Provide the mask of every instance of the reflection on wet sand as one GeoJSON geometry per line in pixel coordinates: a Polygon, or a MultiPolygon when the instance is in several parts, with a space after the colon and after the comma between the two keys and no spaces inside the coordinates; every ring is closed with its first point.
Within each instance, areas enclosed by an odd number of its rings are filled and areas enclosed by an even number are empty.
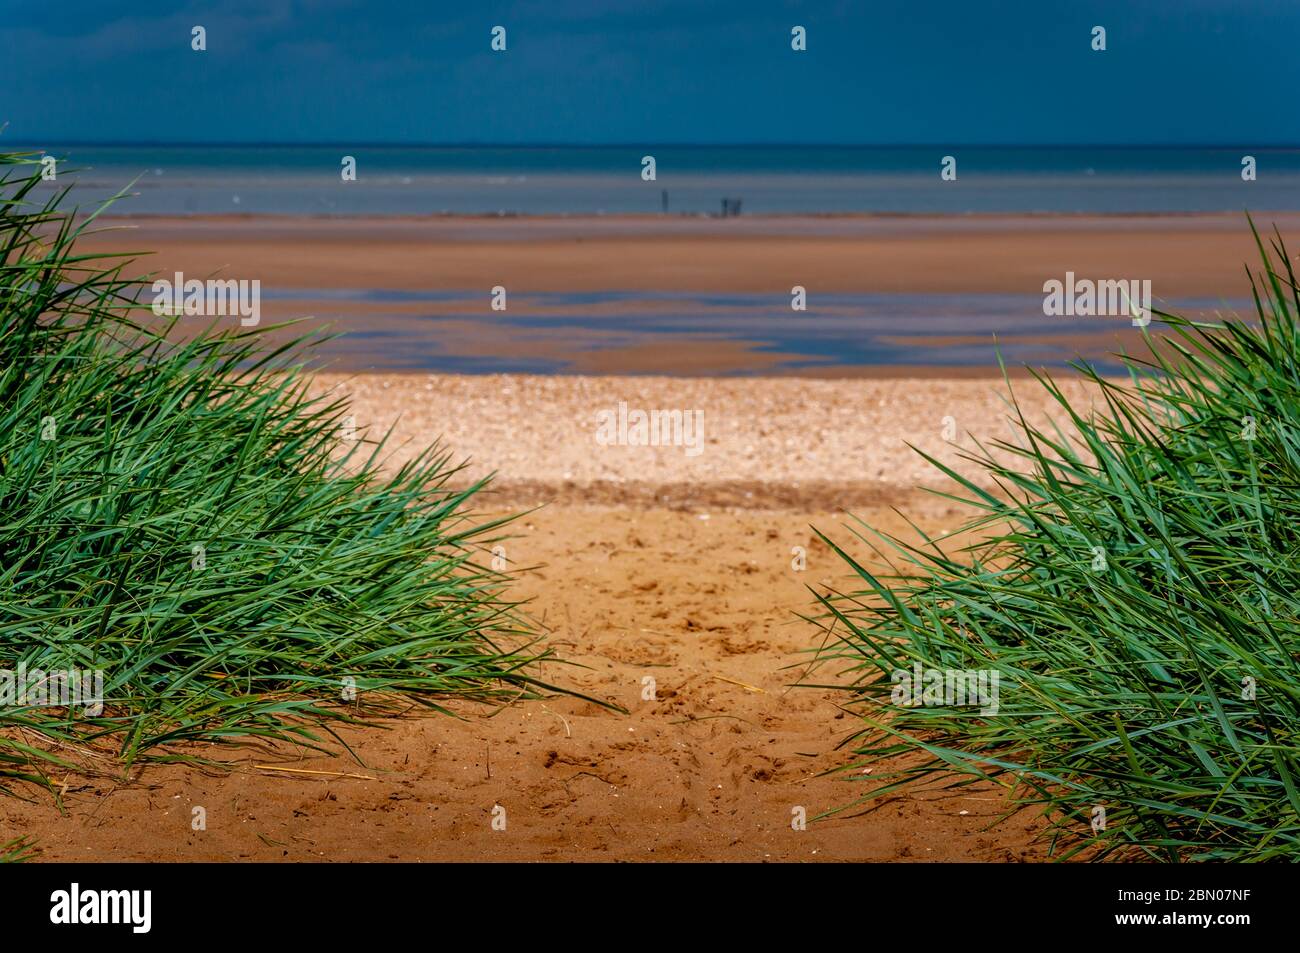
{"type": "MultiPolygon", "coordinates": [[[[749,217],[732,221],[643,217],[492,220],[479,218],[323,219],[268,216],[111,220],[112,228],[87,240],[96,251],[160,250],[140,263],[141,271],[261,279],[264,323],[299,318],[343,332],[322,354],[338,370],[595,374],[865,376],[998,374],[998,363],[1061,366],[1081,355],[1115,371],[1114,351],[1141,353],[1147,345],[1125,317],[1047,317],[1043,312],[1043,283],[1071,272],[1086,278],[1150,280],[1156,308],[1202,317],[1221,310],[1252,313],[1242,266],[1257,255],[1243,215],[1185,216],[749,217]],[[492,310],[493,287],[509,291],[506,310],[492,310]],[[792,310],[792,288],[806,288],[807,309],[792,310]]],[[[1295,213],[1257,213],[1256,222],[1277,223],[1286,237],[1300,229],[1295,213]]]]}
{"type": "MultiPolygon", "coordinates": [[[[509,297],[505,311],[491,311],[487,295],[464,292],[423,293],[388,289],[331,289],[321,299],[306,290],[283,290],[263,306],[276,321],[310,314],[309,323],[328,325],[345,336],[324,348],[331,366],[344,371],[373,370],[493,373],[857,376],[884,367],[927,367],[946,372],[996,371],[998,354],[1008,363],[1061,367],[1082,355],[1107,371],[1116,370],[1115,351],[1142,352],[1146,347],[1142,335],[1121,317],[1061,319],[1043,316],[1041,297],[971,293],[962,295],[844,294],[810,296],[805,311],[792,311],[788,298],[748,294],[703,295],[600,292],[517,294],[509,297]]],[[[1166,304],[1181,314],[1207,316],[1216,310],[1214,301],[1186,301],[1166,304]]],[[[1156,320],[1149,329],[1158,337],[1163,326],[1156,320]]],[[[1232,303],[1234,310],[1248,309],[1245,301],[1232,303]]]]}

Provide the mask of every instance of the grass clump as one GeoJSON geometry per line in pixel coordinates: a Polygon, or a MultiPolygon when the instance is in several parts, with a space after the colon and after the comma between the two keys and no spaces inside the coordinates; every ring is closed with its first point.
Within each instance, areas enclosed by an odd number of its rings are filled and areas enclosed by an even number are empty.
{"type": "Polygon", "coordinates": [[[36,848],[33,842],[29,838],[23,837],[0,844],[0,863],[20,863],[28,860],[35,856],[36,848]]]}
{"type": "Polygon", "coordinates": [[[344,702],[351,684],[368,711],[437,704],[440,696],[518,694],[537,686],[529,665],[544,655],[501,591],[506,577],[477,564],[475,555],[496,540],[503,521],[478,522],[464,512],[484,484],[450,489],[454,469],[447,454],[431,448],[393,472],[383,471],[382,440],[339,445],[348,409],[344,400],[310,395],[308,378],[285,358],[314,343],[305,335],[272,347],[263,328],[242,329],[235,317],[179,340],[175,317],[160,323],[138,304],[141,283],[124,276],[125,259],[79,253],[74,243],[94,221],[60,211],[66,192],[36,203],[40,166],[22,155],[0,157],[0,669],[102,671],[103,712],[45,706],[0,706],[0,777],[40,780],[71,751],[107,749],[127,763],[168,742],[258,737],[316,743],[318,728],[359,711],[344,702]]]}
{"type": "Polygon", "coordinates": [[[1121,384],[1079,365],[1099,395],[1100,413],[1073,408],[1049,376],[1036,376],[1060,413],[1050,432],[1030,425],[1013,402],[1019,439],[965,455],[988,479],[976,480],[928,459],[962,486],[952,497],[972,508],[973,545],[925,536],[909,542],[858,526],[854,531],[892,564],[889,575],[871,573],[841,547],[835,547],[864,584],[858,591],[822,596],[829,638],[819,657],[846,666],[865,724],[850,742],[864,763],[903,755],[900,768],[868,777],[870,800],[922,781],[947,787],[994,779],[1048,815],[1054,856],[1248,861],[1300,858],[1300,339],[1300,288],[1280,237],[1266,249],[1256,234],[1265,267],[1253,283],[1258,321],[1194,322],[1161,313],[1170,328],[1162,349],[1149,359],[1125,358],[1131,377],[1121,384]],[[978,706],[894,705],[895,675],[919,666],[925,671],[984,671],[999,678],[996,712],[978,706]]]}

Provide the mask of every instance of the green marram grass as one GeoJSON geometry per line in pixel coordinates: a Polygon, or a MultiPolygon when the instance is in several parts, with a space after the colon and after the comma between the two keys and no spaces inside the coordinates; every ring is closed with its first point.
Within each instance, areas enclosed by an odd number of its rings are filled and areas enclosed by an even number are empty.
{"type": "Polygon", "coordinates": [[[1253,281],[1257,319],[1195,322],[1160,312],[1170,331],[1150,358],[1126,357],[1128,380],[1107,379],[1085,364],[1078,365],[1100,395],[1095,411],[1073,408],[1048,374],[1034,376],[1053,398],[1055,425],[1032,427],[1011,400],[1018,441],[992,443],[964,456],[984,481],[928,460],[960,484],[949,496],[972,508],[962,541],[920,533],[909,541],[856,524],[853,531],[893,568],[876,574],[831,542],[863,585],[821,597],[827,636],[819,657],[847,670],[863,726],[849,742],[861,760],[851,770],[871,788],[857,804],[867,811],[905,784],[956,788],[992,778],[1047,814],[1053,855],[1060,858],[1257,861],[1300,858],[1300,341],[1300,288],[1280,236],[1267,247],[1255,235],[1265,267],[1253,281]],[[894,672],[922,669],[997,672],[999,695],[996,714],[973,707],[907,707],[891,703],[894,672]],[[895,757],[894,769],[863,776],[861,767],[895,757]]]}
{"type": "Polygon", "coordinates": [[[39,167],[30,156],[0,155],[0,669],[103,671],[105,706],[101,714],[51,707],[0,707],[0,780],[46,781],[74,752],[108,752],[128,765],[142,757],[183,757],[165,745],[189,740],[282,739],[324,744],[338,721],[461,695],[505,698],[539,689],[531,664],[547,655],[502,589],[507,577],[479,564],[504,522],[475,520],[465,509],[484,484],[451,489],[454,466],[447,453],[431,448],[395,470],[384,469],[384,440],[341,442],[348,406],[341,398],[312,396],[297,357],[314,343],[310,335],[272,346],[265,328],[241,329],[236,318],[198,330],[160,324],[138,300],[147,290],[126,274],[127,260],[78,252],[76,241],[97,219],[65,213],[66,193],[40,192],[39,167]],[[360,705],[345,703],[351,678],[360,705]]]}
{"type": "Polygon", "coordinates": [[[35,855],[36,849],[30,839],[24,837],[0,844],[0,863],[20,863],[30,859],[35,855]]]}

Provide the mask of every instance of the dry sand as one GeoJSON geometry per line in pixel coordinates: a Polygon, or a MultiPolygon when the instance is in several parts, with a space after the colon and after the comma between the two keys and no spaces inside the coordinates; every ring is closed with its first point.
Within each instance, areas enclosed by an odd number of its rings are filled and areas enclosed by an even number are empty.
{"type": "Polygon", "coordinates": [[[901,444],[906,438],[947,455],[939,418],[947,412],[985,437],[998,435],[997,400],[989,381],[808,382],[428,376],[358,379],[352,383],[358,427],[396,425],[395,439],[419,444],[440,436],[475,459],[472,472],[499,471],[489,510],[505,510],[557,500],[521,518],[506,555],[521,572],[518,589],[559,654],[579,666],[547,664],[545,678],[629,709],[626,715],[567,696],[519,702],[503,709],[456,702],[462,720],[423,715],[343,734],[361,762],[278,745],[274,750],[203,747],[199,753],[233,761],[231,773],[152,765],[127,780],[69,775],[58,806],[39,792],[30,803],[0,798],[3,832],[35,835],[46,859],[221,860],[675,859],[680,860],[1014,860],[1043,857],[1030,813],[986,829],[1006,805],[1001,792],[987,787],[899,794],[870,816],[839,816],[792,830],[792,811],[802,806],[810,817],[854,801],[863,770],[825,774],[853,763],[841,744],[855,728],[838,692],[790,687],[801,679],[819,632],[794,614],[811,606],[810,586],[845,585],[849,576],[809,529],[813,524],[849,544],[843,506],[890,532],[907,532],[895,504],[932,530],[956,526],[955,506],[907,487],[931,481],[901,444]],[[594,446],[590,412],[619,398],[649,406],[701,406],[713,422],[703,454],[690,460],[678,449],[594,446]],[[352,778],[261,770],[267,764],[368,776],[352,778]],[[507,810],[507,831],[491,830],[491,811],[498,803],[507,810]],[[195,806],[207,810],[207,831],[190,830],[195,806]],[[806,571],[791,568],[794,546],[808,550],[806,571]],[[656,680],[655,701],[641,698],[647,676],[656,680]]]}
{"type": "Polygon", "coordinates": [[[38,839],[44,860],[438,861],[443,860],[1015,860],[1042,856],[1043,847],[1029,844],[1034,818],[1021,816],[990,832],[985,829],[1004,805],[997,791],[976,789],[898,796],[872,815],[811,821],[821,811],[851,802],[866,775],[819,776],[850,761],[835,748],[854,726],[831,692],[793,687],[815,631],[791,615],[810,601],[806,588],[839,572],[824,548],[811,544],[807,572],[790,571],[789,544],[810,541],[809,520],[830,527],[832,514],[760,511],[698,513],[559,505],[529,516],[508,551],[512,560],[546,565],[525,573],[520,588],[563,657],[588,668],[547,665],[546,678],[629,708],[625,715],[568,697],[518,702],[500,711],[461,702],[453,706],[464,720],[418,715],[343,736],[362,762],[279,746],[275,751],[197,749],[236,762],[229,774],[167,766],[149,767],[128,783],[71,776],[59,808],[39,790],[31,803],[0,799],[4,833],[26,832],[38,839]],[[372,780],[258,770],[268,765],[368,775],[372,780]],[[806,832],[791,829],[792,809],[802,806],[810,819],[806,832]],[[498,804],[506,808],[507,830],[491,830],[491,811],[498,804]],[[206,808],[207,831],[190,830],[195,806],[206,808]],[[645,677],[655,678],[657,701],[641,701],[645,677]]]}

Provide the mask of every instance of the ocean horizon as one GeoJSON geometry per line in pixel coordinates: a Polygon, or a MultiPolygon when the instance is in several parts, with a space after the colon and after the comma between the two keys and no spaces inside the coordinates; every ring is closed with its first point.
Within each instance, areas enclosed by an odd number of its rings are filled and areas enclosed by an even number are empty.
{"type": "Polygon", "coordinates": [[[17,146],[67,160],[52,188],[75,181],[77,201],[84,208],[128,188],[132,195],[112,208],[115,214],[205,215],[229,213],[295,215],[719,215],[723,210],[742,215],[857,214],[1168,214],[1260,210],[1300,211],[1300,148],[1030,146],[844,146],[818,145],[506,146],[83,144],[17,146]],[[343,156],[356,159],[356,181],[342,181],[343,156]],[[1243,158],[1254,157],[1257,179],[1243,180],[1243,158]],[[643,179],[643,157],[655,157],[655,179],[643,179]],[[947,156],[950,179],[940,177],[947,156]]]}

